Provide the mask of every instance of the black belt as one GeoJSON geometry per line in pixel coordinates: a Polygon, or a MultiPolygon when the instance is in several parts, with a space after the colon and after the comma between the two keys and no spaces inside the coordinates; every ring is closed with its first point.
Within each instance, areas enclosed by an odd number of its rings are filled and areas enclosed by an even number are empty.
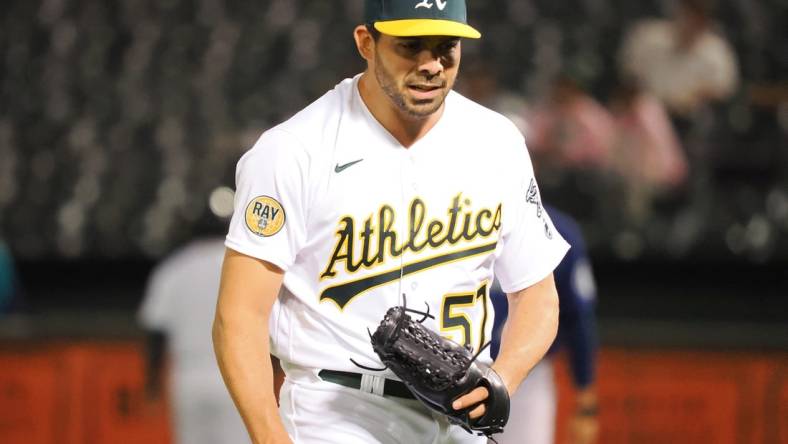
{"type": "MultiPolygon", "coordinates": [[[[318,374],[320,378],[326,381],[341,385],[349,388],[360,389],[362,375],[357,373],[328,370],[321,370],[318,374]]],[[[384,385],[384,395],[410,399],[416,399],[404,383],[386,378],[384,385]]]]}

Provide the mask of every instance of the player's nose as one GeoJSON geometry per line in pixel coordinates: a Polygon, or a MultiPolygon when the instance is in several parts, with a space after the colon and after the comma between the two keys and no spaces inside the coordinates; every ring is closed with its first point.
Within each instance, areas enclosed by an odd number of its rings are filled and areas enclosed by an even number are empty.
{"type": "Polygon", "coordinates": [[[424,74],[433,77],[444,71],[444,68],[442,60],[440,56],[434,52],[429,50],[424,50],[418,55],[417,62],[419,71],[424,74]]]}

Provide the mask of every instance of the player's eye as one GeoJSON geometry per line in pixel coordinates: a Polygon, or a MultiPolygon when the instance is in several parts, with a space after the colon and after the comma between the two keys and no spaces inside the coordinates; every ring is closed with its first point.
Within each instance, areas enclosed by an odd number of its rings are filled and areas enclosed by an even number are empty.
{"type": "Polygon", "coordinates": [[[399,43],[399,47],[404,50],[411,53],[415,53],[421,51],[422,45],[420,41],[416,39],[409,39],[407,40],[401,40],[399,43]]]}
{"type": "Polygon", "coordinates": [[[449,40],[449,41],[442,43],[438,48],[440,55],[445,56],[451,56],[454,52],[458,46],[460,40],[449,40]]]}
{"type": "Polygon", "coordinates": [[[452,39],[441,44],[440,47],[441,52],[450,52],[457,48],[457,47],[459,43],[459,39],[452,39]]]}

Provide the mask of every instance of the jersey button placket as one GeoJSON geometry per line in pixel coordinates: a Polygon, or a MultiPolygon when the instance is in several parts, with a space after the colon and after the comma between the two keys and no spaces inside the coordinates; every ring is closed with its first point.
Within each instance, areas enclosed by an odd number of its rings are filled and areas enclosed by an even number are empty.
{"type": "MultiPolygon", "coordinates": [[[[403,204],[400,213],[401,221],[402,245],[406,244],[410,231],[408,224],[409,217],[410,205],[413,200],[417,195],[417,184],[415,176],[415,161],[413,153],[409,150],[405,150],[402,162],[402,177],[401,187],[403,199],[403,204]]],[[[409,297],[408,306],[414,302],[412,300],[415,296],[415,291],[417,286],[411,277],[403,276],[402,291],[409,297]]],[[[402,256],[402,262],[404,266],[408,263],[409,251],[403,251],[402,256]]]]}

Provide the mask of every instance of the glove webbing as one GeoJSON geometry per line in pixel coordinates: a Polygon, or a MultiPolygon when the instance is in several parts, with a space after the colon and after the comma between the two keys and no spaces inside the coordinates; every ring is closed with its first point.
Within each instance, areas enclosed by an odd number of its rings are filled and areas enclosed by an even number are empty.
{"type": "Polygon", "coordinates": [[[428,333],[425,328],[415,324],[412,320],[408,320],[406,326],[399,331],[400,339],[395,342],[393,351],[411,374],[420,376],[436,391],[442,390],[460,381],[465,376],[465,371],[472,361],[455,350],[444,349],[436,337],[428,333]],[[414,345],[432,353],[433,359],[427,359],[422,355],[414,355],[407,345],[414,345]]]}

